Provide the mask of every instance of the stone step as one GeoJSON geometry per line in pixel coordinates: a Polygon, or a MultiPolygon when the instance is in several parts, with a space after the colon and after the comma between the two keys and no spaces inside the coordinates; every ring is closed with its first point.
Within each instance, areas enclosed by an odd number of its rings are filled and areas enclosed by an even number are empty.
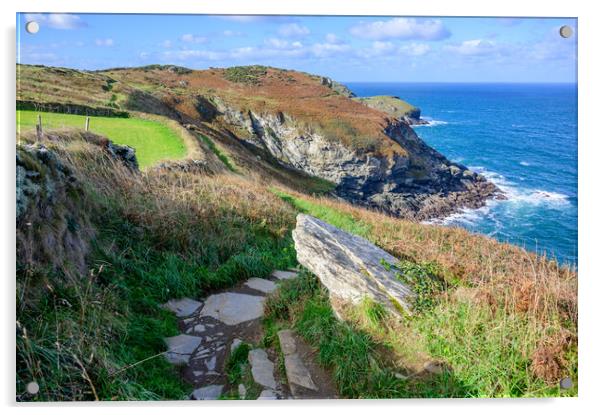
{"type": "Polygon", "coordinates": [[[287,280],[297,278],[299,274],[298,273],[297,271],[289,271],[291,270],[284,271],[280,270],[276,270],[270,275],[273,277],[279,280],[287,280]]]}
{"type": "Polygon", "coordinates": [[[289,387],[294,399],[327,399],[336,397],[336,391],[330,380],[330,376],[321,368],[315,363],[312,351],[307,344],[292,331],[293,330],[282,330],[277,333],[279,340],[281,350],[284,356],[285,369],[289,387]]]}
{"type": "Polygon", "coordinates": [[[243,285],[255,290],[267,294],[271,293],[277,290],[277,285],[272,281],[266,279],[258,278],[251,278],[243,285]]]}
{"type": "Polygon", "coordinates": [[[209,385],[204,387],[198,388],[193,391],[191,395],[191,399],[198,400],[214,400],[218,399],[221,395],[224,387],[224,385],[209,385]]]}
{"type": "Polygon", "coordinates": [[[183,298],[179,299],[173,299],[168,301],[163,307],[164,308],[171,311],[175,313],[177,317],[184,318],[182,317],[187,317],[195,313],[203,304],[200,302],[193,300],[189,298],[183,298]]]}
{"type": "Polygon", "coordinates": [[[261,349],[254,349],[249,351],[248,357],[254,382],[266,388],[274,390],[278,387],[274,376],[274,364],[269,359],[265,350],[261,349]]]}
{"type": "Polygon", "coordinates": [[[189,362],[191,356],[202,342],[202,338],[197,337],[184,334],[178,335],[164,339],[168,349],[165,355],[166,359],[171,363],[176,365],[185,364],[189,362]]]}

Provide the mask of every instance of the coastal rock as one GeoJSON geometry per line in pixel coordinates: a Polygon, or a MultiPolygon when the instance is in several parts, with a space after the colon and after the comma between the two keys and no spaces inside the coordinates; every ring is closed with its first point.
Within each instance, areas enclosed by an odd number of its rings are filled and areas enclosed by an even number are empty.
{"type": "Polygon", "coordinates": [[[329,139],[313,129],[300,127],[294,118],[282,112],[277,114],[242,111],[217,100],[219,112],[227,123],[249,134],[242,139],[247,143],[269,153],[282,164],[334,183],[336,195],[354,203],[381,210],[394,215],[410,219],[423,220],[446,216],[463,208],[477,208],[483,206],[486,200],[500,193],[499,189],[493,184],[459,164],[453,163],[422,141],[404,118],[390,118],[383,130],[384,134],[404,148],[405,154],[381,155],[353,148],[339,140],[329,139]]]}
{"type": "Polygon", "coordinates": [[[410,288],[399,281],[392,270],[388,269],[383,265],[383,261],[389,264],[398,263],[397,259],[365,239],[348,233],[309,215],[299,214],[297,218],[297,223],[293,233],[298,262],[316,275],[329,291],[331,299],[340,299],[357,304],[367,297],[382,304],[392,312],[398,313],[401,308],[409,311],[409,306],[413,293],[410,288]]]}

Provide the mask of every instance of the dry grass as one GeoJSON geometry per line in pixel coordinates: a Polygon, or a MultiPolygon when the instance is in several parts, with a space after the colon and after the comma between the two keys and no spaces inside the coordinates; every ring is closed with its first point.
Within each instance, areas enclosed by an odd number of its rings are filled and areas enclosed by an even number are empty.
{"type": "Polygon", "coordinates": [[[526,326],[518,330],[507,328],[510,333],[521,336],[517,341],[523,344],[522,353],[528,354],[531,361],[530,369],[534,375],[550,383],[556,382],[570,369],[565,357],[566,353],[576,348],[577,338],[577,274],[575,270],[516,246],[499,242],[491,238],[471,233],[460,228],[452,228],[423,224],[395,218],[324,197],[316,198],[282,189],[295,197],[353,218],[367,238],[400,259],[406,259],[416,263],[435,263],[441,268],[444,278],[458,288],[445,294],[439,312],[443,315],[458,304],[474,307],[474,314],[485,313],[486,324],[498,321],[499,326],[495,330],[506,330],[505,325],[515,321],[525,322],[526,326]]]}
{"type": "Polygon", "coordinates": [[[28,232],[29,225],[44,232],[41,238],[17,238],[20,252],[44,252],[48,240],[56,240],[64,234],[63,211],[83,219],[95,231],[84,234],[86,269],[72,269],[69,249],[54,251],[55,257],[19,255],[17,259],[17,390],[21,393],[27,383],[34,380],[40,384],[40,393],[35,396],[22,395],[17,399],[56,400],[114,400],[185,399],[189,391],[174,368],[161,357],[165,349],[162,338],[177,334],[177,321],[158,306],[172,297],[203,297],[208,291],[232,285],[244,278],[264,276],[274,268],[292,266],[292,255],[287,234],[294,221],[295,211],[263,187],[243,178],[228,174],[211,176],[162,169],[134,173],[103,150],[106,139],[87,133],[71,131],[54,134],[53,139],[42,141],[75,175],[74,185],[79,193],[78,199],[57,198],[43,205],[44,217],[35,211],[27,213],[17,231],[18,235],[28,232]],[[58,227],[42,228],[43,222],[61,221],[58,227]]]}
{"type": "Polygon", "coordinates": [[[326,85],[322,85],[319,78],[303,73],[272,68],[267,68],[266,73],[251,83],[231,81],[227,79],[227,69],[212,69],[181,74],[163,69],[145,70],[135,69],[111,70],[105,73],[111,77],[132,85],[146,85],[167,104],[191,119],[201,119],[194,103],[198,95],[214,95],[244,112],[250,110],[259,113],[276,114],[280,112],[288,114],[300,123],[317,126],[324,135],[339,140],[348,145],[385,155],[398,154],[405,154],[404,148],[384,134],[384,129],[389,121],[388,114],[367,107],[361,103],[338,94],[326,85]],[[187,86],[182,88],[182,82],[187,86]]]}

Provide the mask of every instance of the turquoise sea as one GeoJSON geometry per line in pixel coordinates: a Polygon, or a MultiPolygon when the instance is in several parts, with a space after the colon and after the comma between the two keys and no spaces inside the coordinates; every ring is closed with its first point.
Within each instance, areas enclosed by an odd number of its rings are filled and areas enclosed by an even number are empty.
{"type": "Polygon", "coordinates": [[[432,122],[427,126],[416,126],[415,130],[422,139],[449,158],[485,175],[506,193],[506,201],[491,201],[481,209],[467,210],[436,222],[451,226],[459,226],[557,258],[561,262],[577,265],[577,84],[458,84],[346,83],[358,96],[395,95],[421,108],[423,118],[432,122]]]}

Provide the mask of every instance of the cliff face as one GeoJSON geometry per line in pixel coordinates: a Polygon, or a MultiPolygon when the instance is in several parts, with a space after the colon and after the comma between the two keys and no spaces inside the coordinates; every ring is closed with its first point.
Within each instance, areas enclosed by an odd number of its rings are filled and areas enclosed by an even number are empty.
{"type": "Polygon", "coordinates": [[[252,151],[254,146],[276,159],[270,171],[273,176],[285,171],[293,171],[318,177],[334,184],[336,195],[358,204],[374,207],[395,215],[420,220],[443,216],[465,207],[481,207],[487,199],[499,193],[497,188],[483,177],[449,160],[425,144],[409,126],[419,118],[419,110],[399,98],[386,96],[356,99],[350,90],[331,79],[300,72],[260,66],[217,68],[198,71],[168,66],[151,66],[139,68],[117,68],[95,73],[39,67],[22,66],[20,100],[43,96],[46,104],[67,102],[95,107],[108,101],[115,109],[159,113],[186,124],[215,135],[222,145],[234,153],[248,152],[249,157],[240,157],[258,166],[265,161],[252,151]],[[44,83],[70,86],[70,80],[77,80],[73,96],[56,93],[44,83]]]}
{"type": "Polygon", "coordinates": [[[423,142],[405,121],[392,118],[384,128],[384,134],[404,148],[405,152],[383,155],[353,149],[339,141],[328,140],[324,135],[309,128],[302,128],[295,118],[285,113],[273,114],[238,110],[218,100],[214,100],[225,123],[248,133],[243,140],[252,145],[267,151],[283,164],[327,180],[336,184],[335,194],[345,199],[407,218],[422,220],[448,215],[462,207],[481,207],[487,199],[499,193],[498,189],[481,175],[475,173],[463,166],[452,162],[423,142]]]}

